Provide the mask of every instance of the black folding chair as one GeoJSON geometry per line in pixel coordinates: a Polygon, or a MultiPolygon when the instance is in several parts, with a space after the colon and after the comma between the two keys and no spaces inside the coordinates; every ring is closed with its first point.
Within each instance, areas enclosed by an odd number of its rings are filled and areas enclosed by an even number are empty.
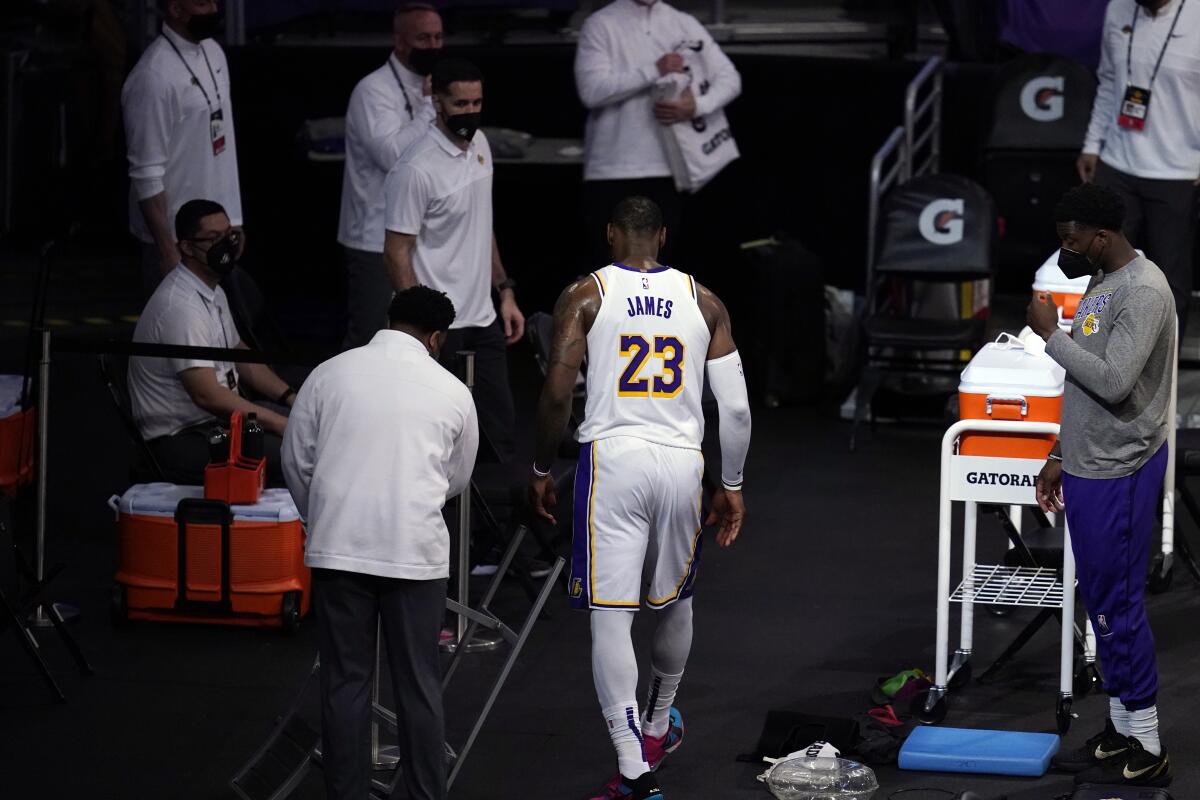
{"type": "Polygon", "coordinates": [[[100,372],[118,417],[135,450],[135,461],[131,468],[131,478],[134,482],[165,481],[165,474],[141,433],[133,417],[132,407],[127,388],[127,361],[126,357],[101,354],[97,356],[100,372]]]}
{"type": "Polygon", "coordinates": [[[868,267],[862,327],[867,358],[859,381],[850,445],[853,450],[858,427],[865,418],[885,374],[956,377],[970,356],[984,344],[985,321],[960,309],[958,283],[992,279],[996,216],[989,193],[967,178],[938,173],[915,178],[892,189],[884,198],[880,250],[868,267]],[[930,299],[939,283],[950,301],[944,309],[932,308],[930,299]]]}

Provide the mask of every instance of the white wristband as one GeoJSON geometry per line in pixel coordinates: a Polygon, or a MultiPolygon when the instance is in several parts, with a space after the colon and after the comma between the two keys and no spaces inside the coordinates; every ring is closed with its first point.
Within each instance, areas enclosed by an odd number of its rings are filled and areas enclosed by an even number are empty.
{"type": "Polygon", "coordinates": [[[735,492],[742,492],[742,484],[732,485],[723,482],[723,487],[726,491],[735,492]]]}
{"type": "Polygon", "coordinates": [[[546,477],[550,475],[550,470],[543,471],[539,470],[535,460],[532,466],[532,470],[535,476],[541,478],[546,477]]]}

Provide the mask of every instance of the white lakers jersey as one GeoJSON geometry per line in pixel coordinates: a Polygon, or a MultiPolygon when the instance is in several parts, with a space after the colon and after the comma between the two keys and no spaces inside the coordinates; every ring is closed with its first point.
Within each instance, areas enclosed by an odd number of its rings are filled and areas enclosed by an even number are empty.
{"type": "Polygon", "coordinates": [[[587,336],[588,363],[585,417],[577,432],[578,441],[589,442],[617,436],[629,436],[660,444],[700,450],[704,425],[701,403],[710,332],[699,308],[695,282],[690,276],[672,268],[661,267],[645,272],[615,263],[591,274],[601,294],[601,307],[587,336]]]}

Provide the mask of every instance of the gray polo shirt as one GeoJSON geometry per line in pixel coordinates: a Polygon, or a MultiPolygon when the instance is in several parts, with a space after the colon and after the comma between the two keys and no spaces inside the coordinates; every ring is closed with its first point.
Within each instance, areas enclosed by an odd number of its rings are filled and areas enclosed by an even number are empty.
{"type": "Polygon", "coordinates": [[[1140,255],[1123,268],[1109,274],[1101,273],[1094,277],[1079,304],[1069,336],[1060,329],[1049,338],[1046,351],[1067,373],[1060,434],[1064,469],[1069,475],[1085,478],[1110,479],[1132,474],[1154,455],[1167,438],[1176,319],[1173,295],[1160,268],[1140,255]]]}

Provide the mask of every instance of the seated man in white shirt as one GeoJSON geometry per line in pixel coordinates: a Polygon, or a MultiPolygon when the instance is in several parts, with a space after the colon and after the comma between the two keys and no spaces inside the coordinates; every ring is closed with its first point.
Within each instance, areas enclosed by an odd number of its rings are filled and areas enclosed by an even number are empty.
{"type": "MultiPolygon", "coordinates": [[[[135,422],[169,481],[182,484],[202,484],[204,469],[209,460],[207,436],[220,419],[226,425],[231,412],[254,413],[265,431],[264,450],[268,464],[268,484],[283,485],[279,465],[280,438],[287,422],[283,414],[247,400],[237,392],[240,384],[289,408],[297,393],[268,367],[260,364],[223,362],[200,358],[132,357],[129,365],[128,382],[135,422]]],[[[175,216],[175,232],[183,261],[162,280],[149,300],[135,328],[133,342],[247,350],[236,329],[227,299],[217,281],[233,268],[239,241],[223,207],[209,199],[186,202],[175,216]]]]}

